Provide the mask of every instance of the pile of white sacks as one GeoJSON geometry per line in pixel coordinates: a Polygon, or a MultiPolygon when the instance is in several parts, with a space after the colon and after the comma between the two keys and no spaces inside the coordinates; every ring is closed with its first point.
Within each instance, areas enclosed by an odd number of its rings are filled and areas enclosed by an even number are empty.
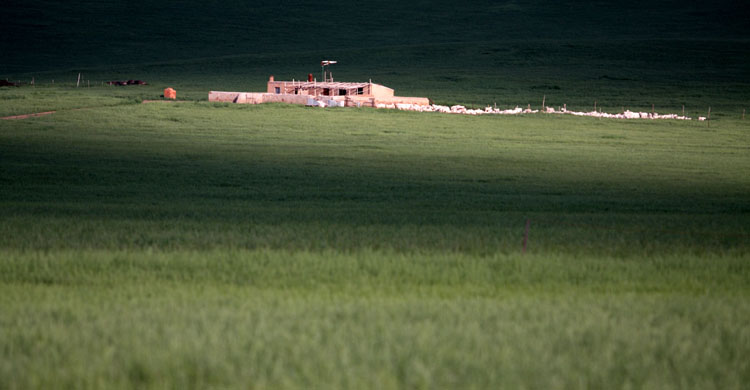
{"type": "MultiPolygon", "coordinates": [[[[434,105],[396,104],[377,104],[376,108],[388,108],[408,111],[449,113],[471,115],[486,115],[490,114],[501,115],[508,115],[531,114],[540,112],[539,110],[525,109],[518,107],[511,109],[502,110],[490,107],[489,106],[483,109],[469,109],[460,105],[449,106],[434,105]]],[[[546,107],[543,112],[551,114],[563,114],[603,118],[624,119],[662,119],[691,120],[690,117],[673,114],[663,114],[643,112],[632,112],[627,110],[622,113],[613,114],[596,111],[586,112],[570,111],[564,108],[556,110],[552,107],[546,107]]],[[[698,120],[705,120],[702,117],[698,120]]]]}

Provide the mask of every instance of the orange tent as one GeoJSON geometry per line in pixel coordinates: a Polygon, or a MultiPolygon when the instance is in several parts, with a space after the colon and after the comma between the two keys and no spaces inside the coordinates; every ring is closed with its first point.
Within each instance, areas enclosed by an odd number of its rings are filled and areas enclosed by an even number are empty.
{"type": "Polygon", "coordinates": [[[170,99],[176,99],[176,90],[175,90],[172,88],[166,88],[164,91],[164,97],[170,99]]]}

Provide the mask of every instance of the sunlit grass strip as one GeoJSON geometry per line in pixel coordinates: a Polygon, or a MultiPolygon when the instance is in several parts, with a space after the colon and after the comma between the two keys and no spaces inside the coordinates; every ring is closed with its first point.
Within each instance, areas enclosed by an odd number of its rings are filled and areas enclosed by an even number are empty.
{"type": "Polygon", "coordinates": [[[748,258],[692,257],[607,259],[526,255],[482,257],[439,254],[407,255],[381,252],[313,253],[260,250],[250,251],[179,252],[123,251],[4,252],[0,264],[0,326],[0,383],[6,388],[40,388],[54,386],[85,388],[155,388],[178,386],[244,388],[282,387],[373,388],[467,386],[481,388],[507,386],[683,387],[686,381],[697,387],[741,388],[747,380],[750,307],[747,303],[748,258]]]}

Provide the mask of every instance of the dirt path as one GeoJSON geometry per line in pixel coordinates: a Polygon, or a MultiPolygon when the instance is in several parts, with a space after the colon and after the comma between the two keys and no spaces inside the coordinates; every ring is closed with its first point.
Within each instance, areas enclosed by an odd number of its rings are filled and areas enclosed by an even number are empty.
{"type": "Polygon", "coordinates": [[[48,112],[43,112],[28,114],[19,115],[2,117],[1,119],[5,120],[22,119],[26,119],[32,117],[36,117],[48,115],[56,113],[58,111],[46,111],[48,112]]]}
{"type": "Polygon", "coordinates": [[[191,101],[181,100],[143,100],[142,102],[143,104],[150,103],[157,103],[161,102],[168,103],[190,102],[191,101]]]}
{"type": "MultiPolygon", "coordinates": [[[[0,117],[0,119],[5,120],[25,119],[33,117],[38,117],[42,116],[49,115],[56,113],[58,111],[47,111],[45,112],[33,113],[29,114],[17,115],[12,116],[0,117]]],[[[190,102],[183,100],[143,100],[141,104],[163,102],[167,103],[184,102],[190,102]]],[[[83,108],[78,108],[70,109],[70,111],[85,110],[83,109],[97,108],[95,107],[87,107],[83,108]]]]}

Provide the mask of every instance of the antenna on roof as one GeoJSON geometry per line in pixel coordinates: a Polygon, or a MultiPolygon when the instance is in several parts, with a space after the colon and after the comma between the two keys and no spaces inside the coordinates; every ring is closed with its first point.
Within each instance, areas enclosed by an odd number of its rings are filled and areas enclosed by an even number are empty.
{"type": "Polygon", "coordinates": [[[325,61],[321,61],[321,66],[323,78],[323,82],[325,82],[327,81],[326,74],[326,67],[337,63],[337,61],[327,60],[323,60],[325,61]]]}

